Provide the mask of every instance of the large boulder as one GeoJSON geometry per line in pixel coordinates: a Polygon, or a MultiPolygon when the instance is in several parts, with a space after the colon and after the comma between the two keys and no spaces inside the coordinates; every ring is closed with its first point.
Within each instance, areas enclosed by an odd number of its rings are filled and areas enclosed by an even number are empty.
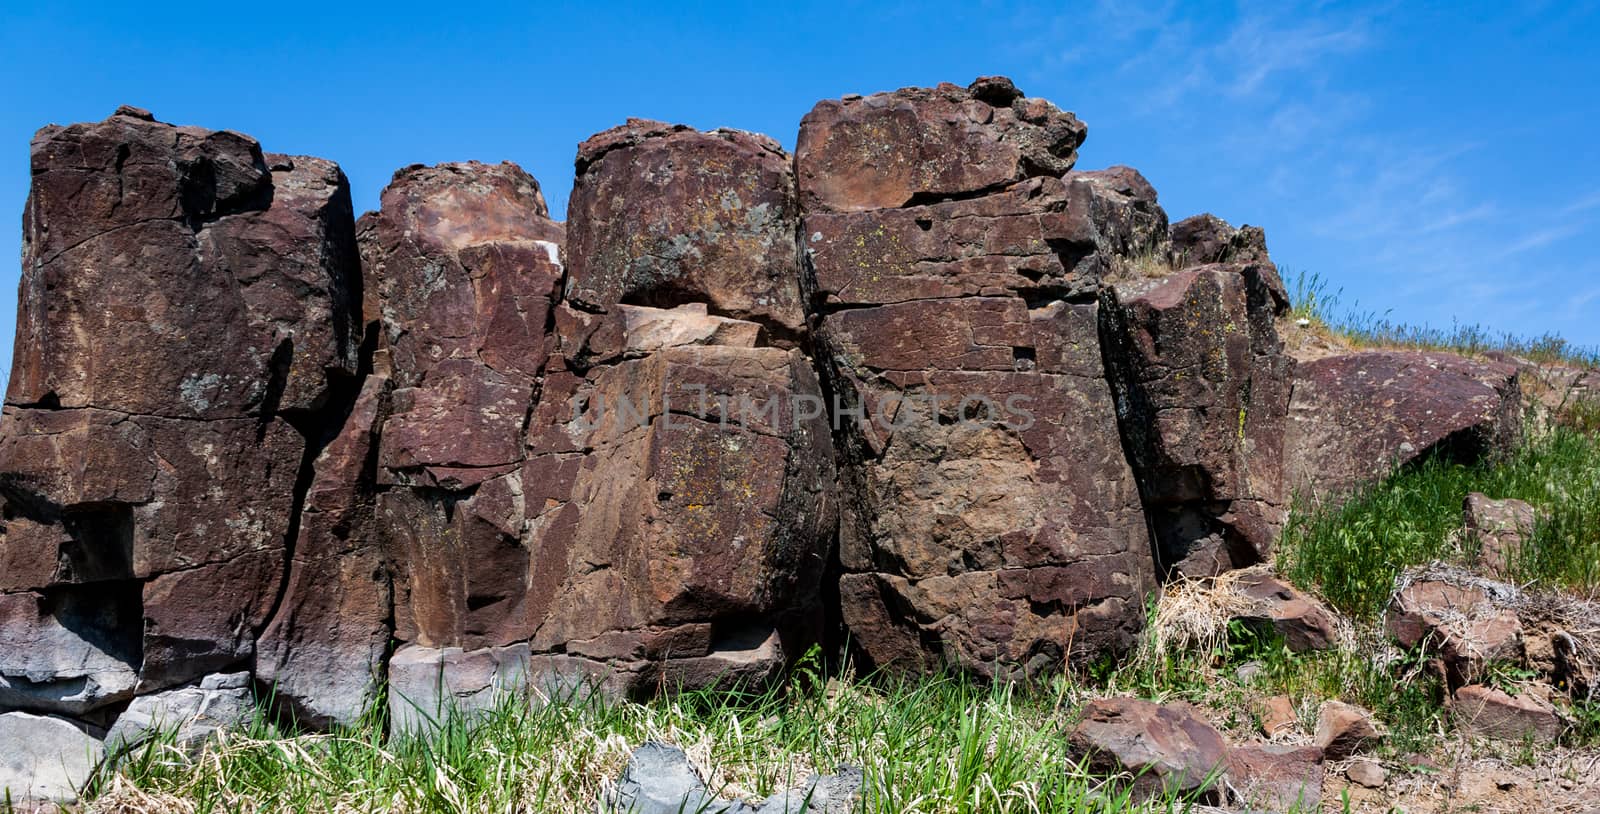
{"type": "Polygon", "coordinates": [[[357,370],[361,284],[347,182],[337,166],[319,159],[267,154],[247,135],[160,124],[144,111],[125,107],[103,122],[42,129],[32,146],[32,186],[24,218],[24,251],[15,360],[0,426],[0,495],[4,501],[0,550],[0,704],[81,713],[220,670],[249,663],[257,633],[276,606],[298,508],[297,485],[348,405],[357,370]]]}
{"type": "Polygon", "coordinates": [[[1116,393],[1123,437],[1141,486],[1162,572],[1202,577],[1267,561],[1286,514],[1287,501],[1282,486],[1284,432],[1293,362],[1275,331],[1275,319],[1287,310],[1288,301],[1275,267],[1267,260],[1240,265],[1205,265],[1165,274],[1135,276],[1107,286],[1100,305],[1108,328],[1103,334],[1116,393]]]}
{"type": "Polygon", "coordinates": [[[1386,476],[1396,467],[1435,453],[1457,461],[1473,461],[1514,441],[1521,428],[1520,372],[1514,365],[1433,352],[1398,350],[1358,351],[1301,362],[1295,368],[1285,449],[1288,486],[1311,498],[1337,496],[1386,476]]]}
{"type": "Polygon", "coordinates": [[[1122,451],[1111,389],[1101,360],[1097,290],[1112,261],[1106,248],[1166,237],[1153,192],[1132,171],[1067,175],[1083,126],[1045,101],[1025,98],[1005,80],[981,80],[966,90],[950,85],[822,102],[802,121],[796,164],[806,213],[802,233],[812,271],[823,371],[834,394],[842,448],[841,611],[859,653],[877,668],[920,669],[947,663],[984,675],[1042,672],[1070,657],[1125,648],[1140,625],[1143,591],[1153,582],[1148,537],[1135,481],[1122,451]]]}
{"type": "Polygon", "coordinates": [[[1121,697],[1089,701],[1080,712],[1080,719],[1068,736],[1068,752],[1095,774],[1108,775],[1123,773],[1130,778],[1136,796],[1155,799],[1167,795],[1188,794],[1190,799],[1211,799],[1219,803],[1227,784],[1231,752],[1225,739],[1192,709],[1183,704],[1158,704],[1147,700],[1121,697]]]}

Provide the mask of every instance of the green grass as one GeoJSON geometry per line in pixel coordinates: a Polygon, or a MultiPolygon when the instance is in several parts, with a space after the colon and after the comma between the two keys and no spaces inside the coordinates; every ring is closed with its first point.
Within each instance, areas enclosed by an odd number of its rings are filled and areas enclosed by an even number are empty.
{"type": "Polygon", "coordinates": [[[1341,505],[1294,513],[1280,548],[1280,569],[1298,584],[1314,588],[1338,609],[1358,620],[1373,620],[1382,613],[1397,575],[1407,567],[1449,557],[1471,542],[1459,540],[1463,500],[1473,490],[1495,498],[1518,498],[1533,504],[1541,512],[1531,540],[1511,562],[1514,578],[1542,587],[1586,594],[1600,587],[1600,437],[1563,426],[1535,435],[1505,457],[1468,466],[1428,459],[1358,493],[1341,505]]]}
{"type": "Polygon", "coordinates": [[[130,757],[117,774],[104,773],[89,790],[99,808],[122,812],[151,811],[223,812],[247,811],[592,812],[603,780],[618,777],[632,747],[649,739],[681,745],[724,796],[755,799],[802,783],[809,773],[853,763],[866,771],[866,792],[856,811],[877,814],[920,812],[951,814],[1060,812],[1078,814],[1186,810],[1179,798],[1136,805],[1127,792],[1088,775],[1066,755],[1065,734],[1070,728],[1077,695],[1062,685],[1054,692],[979,686],[954,676],[893,683],[825,680],[806,668],[787,692],[758,695],[686,693],[645,704],[577,704],[534,706],[511,696],[467,726],[457,717],[426,737],[386,740],[378,718],[332,735],[294,735],[260,719],[248,729],[214,744],[195,762],[160,744],[130,757]]]}
{"type": "Polygon", "coordinates": [[[1358,302],[1348,310],[1342,307],[1343,291],[1330,289],[1328,281],[1316,274],[1295,274],[1289,289],[1292,319],[1302,319],[1341,337],[1356,347],[1410,348],[1453,352],[1478,356],[1494,351],[1510,353],[1538,363],[1560,364],[1591,368],[1600,366],[1600,348],[1573,345],[1556,334],[1527,337],[1493,329],[1477,324],[1454,324],[1448,328],[1410,325],[1392,320],[1389,312],[1362,310],[1358,302]]]}

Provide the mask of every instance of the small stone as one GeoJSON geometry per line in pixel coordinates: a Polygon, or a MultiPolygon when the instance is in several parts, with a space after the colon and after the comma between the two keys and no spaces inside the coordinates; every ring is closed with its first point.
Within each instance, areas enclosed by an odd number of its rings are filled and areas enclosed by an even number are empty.
{"type": "Polygon", "coordinates": [[[1290,696],[1280,695],[1265,699],[1258,708],[1262,731],[1267,737],[1272,738],[1288,734],[1294,731],[1298,725],[1298,717],[1295,712],[1290,696]]]}
{"type": "Polygon", "coordinates": [[[605,797],[610,811],[620,814],[680,814],[684,812],[704,812],[708,814],[752,814],[750,807],[742,803],[717,799],[708,790],[700,774],[681,749],[657,742],[648,742],[636,748],[614,792],[605,797]]]}
{"type": "Polygon", "coordinates": [[[1548,741],[1558,738],[1566,728],[1553,707],[1530,692],[1512,696],[1497,688],[1478,685],[1468,685],[1457,690],[1455,695],[1457,719],[1464,730],[1480,736],[1502,740],[1515,741],[1531,738],[1548,741]]]}
{"type": "Polygon", "coordinates": [[[1386,782],[1388,773],[1375,761],[1360,759],[1352,762],[1345,772],[1347,778],[1353,782],[1364,787],[1374,789],[1381,788],[1386,782]]]}
{"type": "Polygon", "coordinates": [[[137,697],[117,719],[106,736],[106,746],[114,754],[120,750],[136,748],[152,735],[171,733],[179,747],[192,754],[198,751],[205,741],[220,730],[236,728],[246,723],[252,711],[251,693],[248,688],[249,673],[206,675],[199,684],[137,697]]]}
{"type": "Polygon", "coordinates": [[[155,118],[149,110],[131,105],[121,105],[114,111],[113,116],[122,116],[134,118],[145,121],[154,122],[155,118]]]}
{"type": "Polygon", "coordinates": [[[1342,760],[1381,740],[1381,736],[1367,711],[1352,705],[1330,700],[1323,703],[1319,710],[1314,742],[1322,748],[1328,760],[1342,760]]]}
{"type": "Polygon", "coordinates": [[[1527,538],[1532,534],[1537,518],[1536,511],[1532,505],[1520,500],[1510,499],[1496,500],[1474,491],[1464,501],[1463,512],[1464,524],[1468,535],[1475,538],[1480,545],[1479,562],[1486,572],[1496,577],[1505,576],[1527,538]]]}
{"type": "Polygon", "coordinates": [[[1235,669],[1234,674],[1235,679],[1241,684],[1252,684],[1265,673],[1265,667],[1262,663],[1255,661],[1251,661],[1240,665],[1235,669]]]}

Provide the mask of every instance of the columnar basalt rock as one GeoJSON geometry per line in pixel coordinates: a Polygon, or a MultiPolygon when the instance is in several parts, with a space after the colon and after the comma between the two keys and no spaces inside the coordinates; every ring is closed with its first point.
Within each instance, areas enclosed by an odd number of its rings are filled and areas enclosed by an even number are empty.
{"type": "Polygon", "coordinates": [[[563,651],[572,668],[607,662],[633,695],[665,685],[707,686],[722,682],[764,683],[820,636],[823,617],[821,580],[832,546],[835,521],[833,452],[822,391],[804,347],[794,182],[787,158],[769,139],[731,131],[700,131],[632,121],[581,144],[569,231],[569,299],[556,312],[557,345],[529,431],[530,460],[523,472],[529,548],[556,576],[541,583],[531,603],[537,610],[534,652],[563,651]]]}
{"type": "Polygon", "coordinates": [[[158,123],[145,111],[125,107],[103,122],[41,129],[32,147],[33,182],[24,219],[25,246],[15,361],[0,430],[0,488],[4,501],[0,556],[0,706],[82,713],[223,669],[250,665],[256,634],[276,606],[299,510],[298,485],[348,400],[357,370],[358,311],[362,292],[347,183],[336,166],[320,159],[265,154],[249,136],[158,123]]]}
{"type": "MultiPolygon", "coordinates": [[[[545,691],[584,683],[608,695],[640,695],[664,686],[769,680],[821,633],[821,575],[832,541],[833,459],[821,392],[810,361],[797,346],[803,337],[792,170],[774,142],[747,134],[631,122],[583,144],[569,230],[567,300],[557,304],[559,227],[550,222],[531,179],[510,168],[463,165],[402,171],[361,233],[380,337],[377,368],[387,367],[396,385],[379,443],[376,523],[395,571],[396,637],[404,644],[389,666],[394,687],[456,686],[473,699],[492,698],[494,682],[515,681],[545,691]],[[481,210],[499,212],[494,231],[474,233],[481,210]],[[485,673],[471,666],[487,660],[515,665],[485,673]]],[[[417,698],[428,714],[446,698],[417,698]]]]}
{"type": "Polygon", "coordinates": [[[626,124],[595,135],[579,146],[576,180],[569,206],[569,218],[584,227],[571,232],[566,300],[579,309],[605,312],[619,303],[663,307],[692,303],[707,305],[713,314],[759,323],[773,342],[793,346],[804,326],[797,245],[798,206],[790,159],[773,138],[727,128],[703,133],[684,126],[632,119],[626,124]]]}
{"type": "Polygon", "coordinates": [[[302,722],[317,727],[354,724],[378,699],[392,631],[392,574],[376,525],[375,451],[388,407],[390,380],[384,375],[368,374],[341,430],[315,460],[281,598],[276,612],[257,640],[256,678],[272,687],[272,700],[302,722]]]}
{"type": "MultiPolygon", "coordinates": [[[[1287,502],[1283,487],[1283,440],[1293,363],[1277,333],[1274,322],[1288,309],[1288,297],[1262,246],[1259,262],[1227,265],[1214,264],[1123,279],[1106,287],[1101,306],[1107,328],[1103,337],[1117,396],[1123,437],[1141,486],[1162,573],[1197,577],[1267,561],[1283,521],[1287,502]]],[[[1181,245],[1183,234],[1174,232],[1174,245],[1181,245]]]]}
{"type": "Polygon", "coordinates": [[[1125,647],[1139,626],[1141,597],[1152,581],[1148,537],[1136,487],[1118,438],[1115,411],[1101,356],[1096,295],[1111,259],[1102,247],[1151,235],[1164,247],[1165,218],[1137,174],[1068,174],[1085,129],[1074,117],[999,80],[981,80],[966,90],[950,85],[820,103],[802,122],[796,165],[806,214],[802,237],[809,255],[824,374],[841,403],[843,506],[841,604],[852,640],[873,666],[917,669],[946,662],[983,675],[1028,674],[1057,665],[1068,656],[1125,647]]]}
{"type": "MultiPolygon", "coordinates": [[[[345,177],[327,160],[267,154],[248,136],[164,124],[131,107],[101,122],[41,129],[33,145],[15,359],[0,428],[0,752],[38,734],[26,767],[0,766],[4,786],[71,792],[34,765],[107,731],[134,736],[162,710],[198,708],[232,720],[257,693],[312,728],[347,724],[386,702],[396,731],[415,730],[451,708],[483,708],[511,689],[547,699],[771,682],[810,645],[846,631],[863,669],[925,670],[947,664],[986,679],[1026,678],[1132,644],[1157,576],[1205,576],[1266,560],[1293,488],[1318,496],[1343,492],[1432,451],[1473,458],[1517,435],[1517,368],[1430,352],[1370,351],[1292,362],[1275,328],[1288,303],[1261,230],[1203,215],[1170,225],[1152,186],[1133,169],[1073,170],[1086,128],[1073,115],[989,76],[973,82],[822,101],[802,121],[794,160],[766,136],[631,120],[580,145],[568,225],[552,221],[537,181],[512,164],[416,165],[397,171],[376,212],[354,221],[345,177]]],[[[1284,585],[1264,578],[1245,587],[1295,647],[1322,647],[1338,632],[1328,615],[1284,585]]],[[[1166,712],[1153,718],[1205,754],[1155,772],[1193,786],[1194,770],[1219,765],[1205,730],[1166,712]]],[[[1415,585],[1399,596],[1392,623],[1403,641],[1447,631],[1415,585]]],[[[1334,744],[1375,735],[1327,714],[1319,738],[1334,744]]],[[[1286,750],[1261,749],[1249,766],[1271,773],[1286,750]]],[[[1477,667],[1500,653],[1454,648],[1477,667]]]]}

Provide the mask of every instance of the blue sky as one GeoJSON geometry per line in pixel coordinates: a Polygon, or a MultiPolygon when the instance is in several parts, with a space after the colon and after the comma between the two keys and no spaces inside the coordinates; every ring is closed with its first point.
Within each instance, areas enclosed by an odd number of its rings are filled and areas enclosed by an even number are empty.
{"type": "MultiPolygon", "coordinates": [[[[1458,321],[1526,334],[1557,332],[1580,344],[1600,345],[1600,24],[1598,3],[1259,3],[1188,5],[1131,2],[1032,4],[935,2],[871,5],[771,2],[749,5],[551,6],[451,3],[181,5],[2,2],[0,33],[0,257],[17,258],[31,134],[43,124],[101,119],[123,102],[149,108],[162,120],[249,132],[271,151],[320,155],[340,162],[351,179],[357,211],[371,208],[394,169],[415,162],[513,159],[539,178],[558,217],[565,211],[576,142],[629,116],[762,131],[792,147],[799,119],[819,99],[998,73],[1078,114],[1090,127],[1078,166],[1135,165],[1154,183],[1174,220],[1200,211],[1266,227],[1273,256],[1289,272],[1316,272],[1342,290],[1345,305],[1439,327],[1458,321]]],[[[17,265],[0,271],[0,337],[13,334],[17,265]]],[[[10,342],[0,340],[0,363],[9,368],[10,342]]]]}

